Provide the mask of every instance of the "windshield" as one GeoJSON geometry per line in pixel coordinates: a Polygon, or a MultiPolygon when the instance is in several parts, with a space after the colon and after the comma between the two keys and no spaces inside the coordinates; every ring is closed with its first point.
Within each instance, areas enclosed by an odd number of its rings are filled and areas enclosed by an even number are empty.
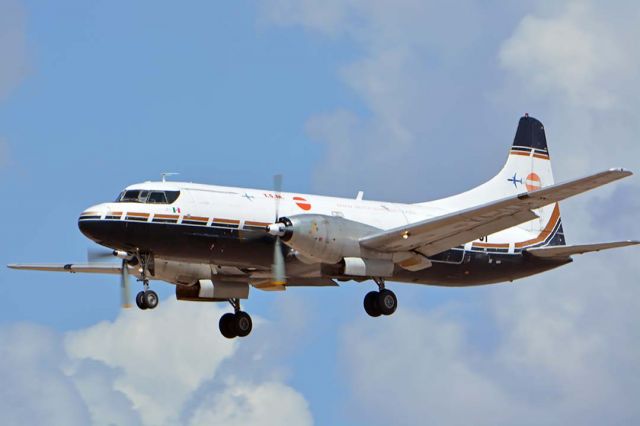
{"type": "Polygon", "coordinates": [[[131,202],[157,204],[171,204],[176,201],[180,194],[180,191],[134,190],[126,190],[121,193],[116,201],[117,202],[131,202]]]}

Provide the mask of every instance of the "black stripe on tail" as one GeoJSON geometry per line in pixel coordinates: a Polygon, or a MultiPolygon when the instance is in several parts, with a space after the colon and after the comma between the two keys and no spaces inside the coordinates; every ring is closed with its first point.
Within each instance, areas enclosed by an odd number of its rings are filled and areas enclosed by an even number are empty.
{"type": "Polygon", "coordinates": [[[514,140],[513,147],[526,147],[549,152],[548,151],[546,138],[543,124],[538,120],[532,117],[526,115],[520,119],[514,140]]]}

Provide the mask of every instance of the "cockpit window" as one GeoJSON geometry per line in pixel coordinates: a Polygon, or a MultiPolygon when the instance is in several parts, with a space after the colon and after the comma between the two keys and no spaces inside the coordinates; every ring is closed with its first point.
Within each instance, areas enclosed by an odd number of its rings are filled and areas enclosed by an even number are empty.
{"type": "Polygon", "coordinates": [[[121,193],[116,201],[117,202],[131,202],[157,204],[171,204],[176,201],[180,194],[180,191],[170,191],[126,190],[121,193]]]}
{"type": "Polygon", "coordinates": [[[147,200],[148,203],[165,204],[167,204],[167,199],[165,193],[160,191],[151,191],[147,200]]]}
{"type": "Polygon", "coordinates": [[[140,190],[129,190],[123,192],[120,199],[121,202],[145,202],[140,200],[140,190]]]}
{"type": "Polygon", "coordinates": [[[164,191],[165,195],[166,195],[168,204],[172,204],[173,203],[177,200],[180,195],[180,191],[164,191]]]}

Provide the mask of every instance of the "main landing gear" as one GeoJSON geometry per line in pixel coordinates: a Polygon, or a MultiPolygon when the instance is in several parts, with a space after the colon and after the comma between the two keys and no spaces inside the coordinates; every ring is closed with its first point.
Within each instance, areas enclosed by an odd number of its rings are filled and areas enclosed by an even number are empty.
{"type": "Polygon", "coordinates": [[[225,313],[220,319],[219,324],[219,328],[222,335],[227,338],[230,339],[237,337],[245,337],[250,334],[252,327],[252,321],[250,316],[245,312],[240,310],[240,303],[239,299],[235,298],[233,299],[229,299],[229,303],[234,307],[234,313],[225,313]]]}
{"type": "Polygon", "coordinates": [[[381,278],[373,278],[379,288],[379,291],[372,291],[367,294],[364,299],[364,308],[368,315],[372,317],[378,317],[381,315],[391,315],[397,310],[397,300],[396,296],[392,291],[385,288],[384,280],[381,278]]]}
{"type": "Polygon", "coordinates": [[[139,281],[143,281],[144,290],[136,294],[136,304],[141,310],[152,309],[156,308],[158,306],[159,300],[157,293],[149,289],[149,281],[146,274],[147,274],[148,266],[150,258],[150,254],[137,252],[137,256],[140,266],[141,274],[141,278],[139,281]]]}

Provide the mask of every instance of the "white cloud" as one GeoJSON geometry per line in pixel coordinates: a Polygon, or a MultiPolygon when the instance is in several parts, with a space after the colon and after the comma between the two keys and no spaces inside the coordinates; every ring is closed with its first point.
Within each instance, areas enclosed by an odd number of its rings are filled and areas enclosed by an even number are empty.
{"type": "Polygon", "coordinates": [[[84,330],[68,334],[66,341],[67,350],[73,358],[98,360],[123,372],[115,379],[116,388],[128,396],[140,410],[146,423],[155,424],[173,422],[186,398],[204,382],[212,378],[221,362],[233,353],[236,342],[224,339],[217,330],[217,322],[223,311],[215,305],[181,303],[170,298],[153,312],[134,310],[125,311],[113,322],[103,322],[84,330]]]}
{"type": "Polygon", "coordinates": [[[5,424],[126,425],[149,424],[226,424],[233,420],[246,423],[261,418],[266,412],[271,413],[274,424],[282,424],[281,420],[286,418],[295,424],[312,424],[311,415],[304,397],[281,380],[281,367],[263,352],[270,347],[264,342],[278,341],[278,332],[288,327],[273,325],[258,318],[254,320],[254,346],[243,347],[241,342],[226,340],[219,335],[216,324],[223,310],[217,305],[178,302],[170,298],[153,311],[124,311],[112,322],[103,322],[87,328],[59,336],[46,329],[30,325],[13,325],[0,330],[0,361],[0,380],[4,384],[0,393],[0,423],[5,424]],[[217,413],[207,421],[202,421],[210,415],[210,404],[223,410],[224,416],[217,413]],[[253,371],[254,380],[248,381],[241,378],[245,370],[253,371]],[[228,411],[238,408],[239,412],[228,411]]]}
{"type": "Polygon", "coordinates": [[[554,137],[551,141],[551,150],[563,160],[563,168],[572,174],[583,173],[588,169],[618,165],[623,158],[627,167],[640,167],[639,155],[624,155],[632,152],[637,154],[637,136],[640,130],[640,46],[636,41],[640,36],[637,20],[640,15],[640,6],[635,2],[619,2],[615,4],[605,4],[588,1],[559,3],[549,10],[543,7],[536,8],[522,19],[510,37],[502,44],[499,54],[500,64],[507,72],[507,79],[502,96],[505,104],[519,98],[541,107],[548,117],[547,128],[554,137]]]}
{"type": "Polygon", "coordinates": [[[3,0],[0,4],[0,58],[2,62],[0,66],[0,100],[3,100],[25,75],[27,67],[25,25],[25,21],[24,10],[19,0],[3,0]]]}
{"type": "MultiPolygon", "coordinates": [[[[460,66],[460,62],[474,53],[477,38],[482,37],[486,12],[476,1],[464,1],[455,8],[443,7],[419,0],[404,0],[392,3],[385,1],[333,1],[322,5],[322,13],[313,2],[275,0],[266,2],[265,16],[277,25],[297,25],[354,43],[360,56],[343,66],[339,73],[343,82],[363,100],[367,111],[363,114],[341,108],[311,117],[306,127],[310,138],[324,145],[326,156],[318,165],[315,175],[317,189],[324,191],[344,191],[350,194],[356,189],[375,190],[375,196],[416,197],[416,193],[400,190],[406,181],[427,181],[427,177],[450,170],[451,163],[433,154],[433,146],[442,147],[446,135],[455,137],[456,128],[445,128],[441,123],[451,121],[455,108],[466,104],[470,110],[475,102],[469,102],[468,93],[459,83],[463,75],[473,72],[460,66]],[[389,164],[401,164],[393,173],[388,173],[389,164]]],[[[423,197],[417,200],[426,200],[433,189],[428,186],[423,197]]]]}
{"type": "Polygon", "coordinates": [[[5,326],[0,329],[0,382],[0,424],[7,425],[38,424],[65,425],[90,424],[90,415],[79,393],[63,372],[60,366],[67,360],[58,336],[49,330],[30,324],[17,324],[12,326],[5,326]]]}
{"type": "Polygon", "coordinates": [[[204,397],[190,418],[188,424],[193,425],[215,424],[231,426],[252,425],[272,426],[293,424],[303,426],[313,424],[307,403],[302,396],[291,388],[278,382],[250,383],[235,383],[231,382],[220,392],[212,392],[204,397]]]}

